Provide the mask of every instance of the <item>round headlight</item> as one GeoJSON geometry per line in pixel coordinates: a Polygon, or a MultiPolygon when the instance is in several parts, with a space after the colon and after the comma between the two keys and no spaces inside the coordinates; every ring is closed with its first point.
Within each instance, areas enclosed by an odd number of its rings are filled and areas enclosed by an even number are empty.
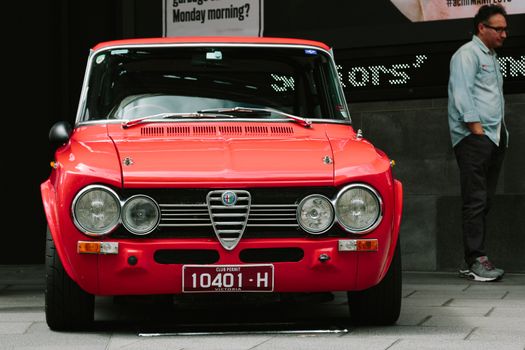
{"type": "Polygon", "coordinates": [[[85,188],[77,194],[73,202],[72,209],[74,222],[78,229],[88,235],[95,236],[104,235],[109,233],[118,225],[120,217],[120,202],[116,193],[110,189],[103,186],[93,185],[85,188]]]}
{"type": "Polygon", "coordinates": [[[334,219],[334,210],[332,204],[328,198],[320,195],[310,195],[303,199],[299,204],[297,210],[297,218],[300,225],[304,230],[311,234],[320,234],[328,230],[332,226],[334,219]]]}
{"type": "Polygon", "coordinates": [[[126,229],[132,233],[138,235],[144,235],[153,231],[158,225],[160,218],[160,209],[157,203],[150,197],[142,195],[138,195],[130,198],[124,204],[122,211],[122,222],[126,229]]]}
{"type": "Polygon", "coordinates": [[[353,233],[365,233],[369,232],[379,225],[381,218],[382,202],[378,193],[372,187],[362,184],[356,184],[344,188],[338,195],[336,201],[336,216],[339,223],[347,230],[353,233]]]}

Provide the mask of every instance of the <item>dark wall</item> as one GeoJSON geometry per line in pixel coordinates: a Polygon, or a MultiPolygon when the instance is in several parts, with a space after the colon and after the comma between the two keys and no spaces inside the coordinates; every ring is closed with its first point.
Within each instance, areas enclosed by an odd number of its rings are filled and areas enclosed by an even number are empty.
{"type": "MultiPolygon", "coordinates": [[[[25,3],[20,1],[15,12],[23,15],[32,35],[27,37],[15,33],[14,53],[7,72],[9,76],[9,101],[23,101],[17,113],[23,116],[24,123],[9,133],[10,148],[15,148],[14,167],[7,186],[16,203],[24,203],[23,220],[9,220],[5,235],[9,249],[0,256],[0,264],[40,263],[44,261],[45,222],[39,186],[49,175],[53,152],[48,143],[48,130],[58,120],[74,120],[89,49],[98,42],[123,38],[160,36],[162,32],[162,0],[92,0],[88,1],[48,0],[31,3],[29,12],[25,3]]],[[[354,102],[350,91],[351,110],[356,126],[363,128],[366,136],[399,162],[396,171],[406,186],[406,213],[403,224],[405,267],[417,270],[447,269],[456,264],[458,248],[458,192],[455,163],[448,145],[444,104],[442,87],[434,95],[424,99],[409,99],[401,93],[398,101],[354,102]],[[426,260],[421,252],[425,249],[432,253],[426,260]]],[[[458,20],[413,24],[394,10],[387,0],[379,1],[346,2],[327,0],[321,3],[295,0],[281,1],[266,0],[265,5],[265,35],[299,37],[324,41],[334,47],[335,53],[354,55],[364,50],[377,56],[413,45],[438,45],[443,42],[460,42],[470,37],[470,21],[458,20]]],[[[507,157],[503,180],[492,216],[500,217],[491,225],[503,232],[502,240],[494,243],[499,258],[511,260],[522,241],[513,240],[515,236],[523,236],[523,216],[516,213],[524,211],[524,179],[519,175],[525,173],[522,155],[523,144],[512,140],[525,140],[525,128],[518,120],[523,110],[523,94],[506,96],[511,103],[511,150],[507,157]]],[[[525,39],[525,15],[509,17],[509,24],[516,46],[525,39]]],[[[23,119],[12,118],[13,124],[23,119]]],[[[523,265],[516,264],[516,268],[523,270],[523,265]]]]}
{"type": "Polygon", "coordinates": [[[6,205],[12,210],[4,211],[4,227],[2,231],[3,249],[0,255],[0,264],[11,263],[34,263],[43,261],[45,229],[45,221],[40,196],[39,184],[48,175],[49,163],[51,153],[48,148],[47,130],[52,119],[49,114],[51,107],[50,99],[52,95],[51,90],[56,88],[52,70],[48,69],[53,62],[50,52],[49,42],[51,35],[51,14],[47,3],[37,2],[29,11],[19,2],[8,12],[19,14],[20,25],[24,25],[31,35],[4,33],[4,39],[12,39],[11,43],[4,51],[2,75],[7,96],[3,97],[4,107],[10,107],[3,116],[4,122],[2,136],[4,160],[8,160],[4,169],[4,193],[9,194],[3,199],[14,203],[4,202],[4,210],[6,205]]]}
{"type": "Polygon", "coordinates": [[[22,6],[27,3],[19,2],[14,13],[23,14],[24,21],[32,35],[28,37],[15,33],[14,50],[6,72],[10,77],[9,99],[5,102],[18,106],[15,117],[9,119],[22,124],[5,135],[13,140],[8,149],[15,148],[15,166],[7,186],[16,203],[23,204],[22,219],[7,220],[8,226],[4,233],[9,249],[0,254],[0,264],[43,263],[44,255],[46,223],[40,195],[40,184],[48,178],[51,169],[49,164],[53,157],[53,152],[48,141],[48,130],[58,120],[74,121],[85,65],[90,47],[101,40],[115,39],[119,37],[118,14],[119,2],[115,1],[93,0],[86,2],[62,0],[48,0],[30,3],[30,10],[22,6]]]}
{"type": "MultiPolygon", "coordinates": [[[[404,270],[456,270],[462,260],[461,204],[458,167],[451,147],[447,117],[447,98],[394,101],[365,102],[350,104],[350,110],[355,127],[363,130],[364,137],[370,139],[378,147],[386,151],[396,162],[394,169],[395,176],[402,181],[404,189],[404,210],[401,228],[401,238],[404,270]]],[[[506,95],[506,121],[510,134],[509,143],[499,180],[496,198],[488,218],[487,250],[494,262],[512,272],[525,272],[525,259],[523,259],[525,216],[525,162],[523,155],[525,148],[525,128],[522,121],[525,104],[525,93],[506,95]]]]}

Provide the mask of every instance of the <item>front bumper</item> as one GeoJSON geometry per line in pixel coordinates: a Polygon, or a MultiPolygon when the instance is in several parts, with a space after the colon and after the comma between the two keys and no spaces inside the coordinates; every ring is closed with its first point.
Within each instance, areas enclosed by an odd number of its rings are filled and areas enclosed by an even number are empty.
{"type": "Polygon", "coordinates": [[[259,262],[263,264],[272,264],[274,272],[274,292],[313,292],[362,290],[379,283],[387,264],[390,239],[377,239],[378,251],[341,251],[340,244],[341,239],[334,238],[324,239],[243,239],[233,251],[227,251],[216,241],[207,239],[179,240],[170,239],[142,240],[118,240],[118,254],[84,254],[74,253],[76,269],[78,275],[77,283],[87,292],[97,295],[129,295],[174,294],[182,293],[183,263],[159,263],[154,254],[160,250],[211,250],[218,252],[218,260],[213,265],[248,265],[241,260],[240,254],[247,249],[299,248],[305,254],[298,261],[284,262],[259,262]]]}

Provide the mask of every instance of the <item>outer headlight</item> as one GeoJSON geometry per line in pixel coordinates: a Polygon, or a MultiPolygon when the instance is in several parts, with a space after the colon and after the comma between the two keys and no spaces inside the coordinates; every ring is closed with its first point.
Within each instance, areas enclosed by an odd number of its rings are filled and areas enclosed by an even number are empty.
{"type": "Polygon", "coordinates": [[[347,230],[353,233],[365,233],[369,232],[378,226],[382,218],[382,200],[378,193],[370,186],[363,184],[353,184],[342,189],[339,193],[336,199],[336,216],[339,223],[347,230]]]}
{"type": "Polygon", "coordinates": [[[118,225],[120,217],[120,202],[116,193],[110,189],[106,187],[98,185],[92,185],[86,187],[76,195],[72,205],[72,211],[75,224],[79,230],[90,236],[98,236],[108,234],[118,225]]]}
{"type": "Polygon", "coordinates": [[[160,209],[157,203],[150,197],[143,195],[137,195],[128,199],[125,203],[122,210],[122,222],[126,229],[132,233],[138,235],[144,235],[153,231],[158,225],[160,218],[160,209]]]}
{"type": "Polygon", "coordinates": [[[327,231],[332,225],[334,221],[334,210],[331,201],[326,197],[319,195],[311,195],[304,198],[299,204],[297,210],[297,219],[301,227],[310,234],[320,234],[327,231]]]}

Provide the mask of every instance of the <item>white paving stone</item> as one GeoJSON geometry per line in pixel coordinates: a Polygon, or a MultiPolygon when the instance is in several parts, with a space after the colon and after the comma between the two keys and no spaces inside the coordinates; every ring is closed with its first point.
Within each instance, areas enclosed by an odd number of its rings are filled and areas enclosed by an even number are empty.
{"type": "Polygon", "coordinates": [[[43,309],[40,311],[31,311],[27,312],[23,310],[9,309],[10,311],[0,310],[0,322],[41,322],[45,321],[45,314],[43,309]]]}
{"type": "MultiPolygon", "coordinates": [[[[516,344],[520,345],[522,350],[525,349],[525,331],[517,331],[514,329],[495,329],[491,327],[479,327],[474,330],[468,339],[473,341],[496,342],[509,342],[511,341],[516,344]]],[[[522,319],[521,323],[524,323],[522,319]]],[[[500,348],[494,348],[498,350],[500,348]]]]}
{"type": "Polygon", "coordinates": [[[451,306],[462,307],[482,307],[486,306],[497,307],[505,307],[509,308],[513,307],[516,308],[525,309],[525,298],[517,300],[501,299],[461,299],[454,299],[447,305],[451,306]]]}
{"type": "Polygon", "coordinates": [[[514,342],[488,341],[471,341],[467,340],[451,341],[431,341],[408,339],[402,339],[387,350],[497,350],[524,350],[521,345],[514,342]]]}
{"type": "Polygon", "coordinates": [[[488,315],[488,317],[507,317],[518,318],[522,318],[524,323],[525,323],[525,307],[518,308],[498,307],[494,307],[488,315]]]}
{"type": "Polygon", "coordinates": [[[0,335],[15,334],[24,334],[31,325],[31,322],[0,322],[0,335]]]}
{"type": "Polygon", "coordinates": [[[462,299],[502,299],[509,293],[503,290],[480,290],[472,291],[468,290],[466,291],[444,290],[437,291],[425,290],[417,290],[407,298],[423,298],[427,297],[434,298],[444,297],[462,299]]]}
{"type": "Polygon", "coordinates": [[[181,349],[188,350],[192,349],[199,350],[203,349],[226,350],[241,350],[254,348],[258,345],[265,342],[271,338],[271,336],[238,336],[227,335],[221,336],[168,336],[146,337],[133,336],[129,335],[124,336],[114,335],[109,342],[107,348],[108,350],[115,349],[124,349],[128,350],[141,349],[167,349],[174,350],[181,349]]]}
{"type": "Polygon", "coordinates": [[[93,350],[105,349],[110,337],[110,334],[82,332],[51,332],[45,323],[38,322],[30,324],[28,328],[26,327],[25,332],[22,336],[15,334],[1,335],[1,343],[4,348],[13,348],[13,349],[38,347],[39,348],[62,348],[77,349],[81,347],[95,349],[93,350]]]}
{"type": "Polygon", "coordinates": [[[346,336],[342,337],[332,336],[295,336],[291,337],[277,336],[255,347],[254,350],[273,350],[277,349],[296,350],[347,350],[386,349],[396,341],[397,341],[397,337],[384,337],[380,339],[364,339],[357,336],[346,336]]]}
{"type": "Polygon", "coordinates": [[[482,327],[491,328],[495,330],[503,330],[521,332],[525,335],[525,317],[476,317],[470,316],[458,317],[432,316],[422,325],[427,326],[441,327],[444,326],[473,327],[482,327]]]}
{"type": "Polygon", "coordinates": [[[408,338],[424,338],[436,340],[446,340],[444,339],[453,340],[463,339],[470,333],[471,333],[474,327],[447,327],[411,326],[395,326],[393,327],[378,327],[358,328],[352,331],[348,336],[355,336],[373,338],[387,336],[387,337],[408,338]]]}
{"type": "Polygon", "coordinates": [[[409,313],[430,315],[439,316],[459,317],[468,316],[484,316],[488,313],[492,311],[493,313],[493,308],[489,306],[483,307],[474,308],[464,307],[442,306],[433,307],[421,306],[412,306],[409,308],[402,309],[402,313],[405,312],[409,313]]]}

